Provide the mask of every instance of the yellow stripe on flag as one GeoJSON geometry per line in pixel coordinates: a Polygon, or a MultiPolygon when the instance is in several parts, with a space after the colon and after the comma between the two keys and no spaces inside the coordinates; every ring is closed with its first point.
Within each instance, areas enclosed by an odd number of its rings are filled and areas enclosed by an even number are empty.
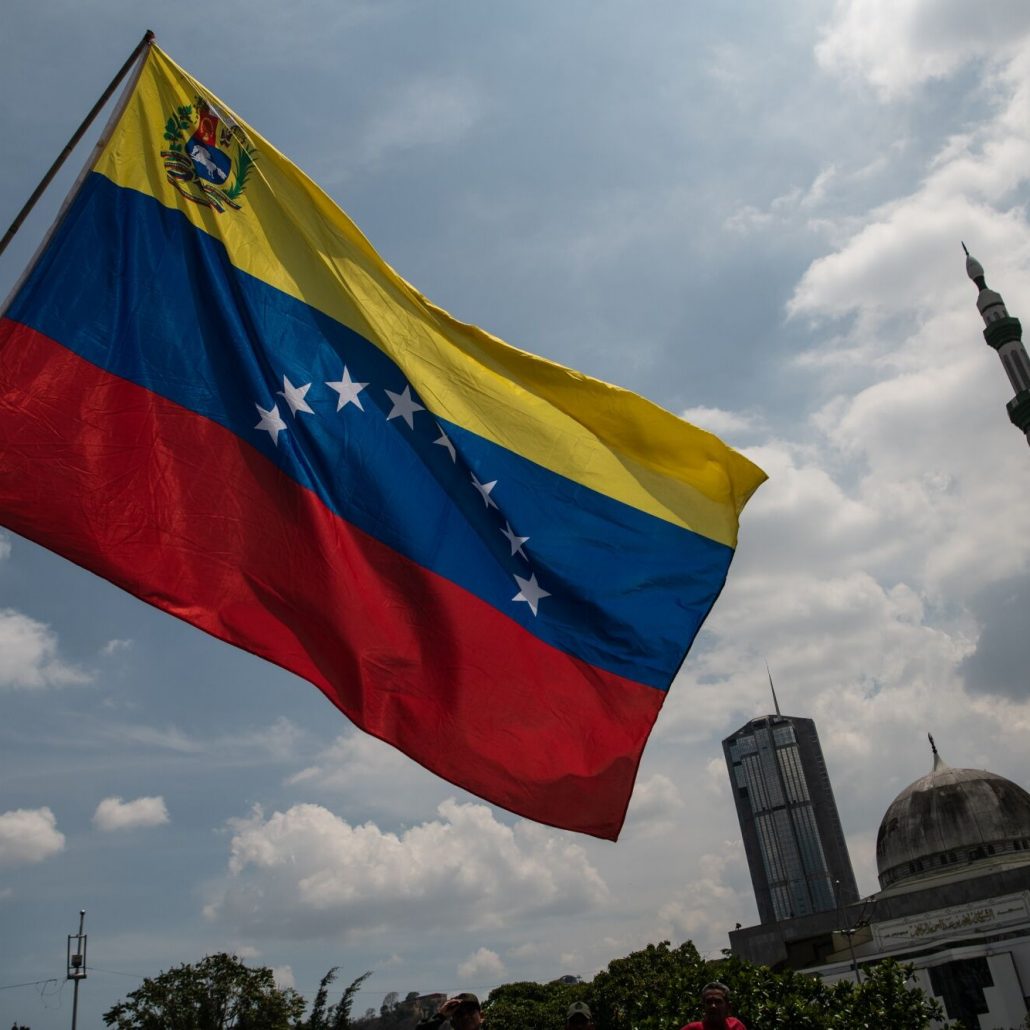
{"type": "Polygon", "coordinates": [[[738,513],[766,476],[760,469],[714,436],[687,423],[641,397],[512,347],[477,327],[460,322],[426,299],[384,262],[349,218],[316,184],[158,48],[152,47],[134,94],[95,169],[120,186],[152,195],[164,206],[178,209],[197,227],[222,241],[234,266],[317,309],[373,342],[398,365],[429,409],[441,417],[557,473],[636,508],[731,546],[736,545],[738,513]],[[238,209],[220,212],[189,200],[169,181],[162,152],[169,148],[164,129],[179,107],[194,106],[199,96],[240,127],[257,156],[238,209]]]}

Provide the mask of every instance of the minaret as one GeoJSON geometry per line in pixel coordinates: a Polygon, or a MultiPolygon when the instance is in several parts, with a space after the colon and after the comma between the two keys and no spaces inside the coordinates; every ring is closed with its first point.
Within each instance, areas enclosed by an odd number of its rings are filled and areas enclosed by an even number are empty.
{"type": "Polygon", "coordinates": [[[1009,417],[1013,424],[1027,435],[1030,443],[1030,360],[1021,340],[1021,325],[1019,320],[1009,315],[1000,294],[986,287],[983,266],[969,253],[963,242],[963,249],[966,254],[966,272],[979,289],[977,306],[985,322],[984,338],[998,353],[1016,395],[1007,403],[1009,417]]]}

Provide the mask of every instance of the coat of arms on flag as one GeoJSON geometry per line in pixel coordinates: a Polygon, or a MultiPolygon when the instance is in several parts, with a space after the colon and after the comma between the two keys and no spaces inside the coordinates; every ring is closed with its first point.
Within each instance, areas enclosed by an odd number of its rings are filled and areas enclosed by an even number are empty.
{"type": "Polygon", "coordinates": [[[168,148],[161,151],[168,181],[187,199],[202,206],[208,206],[221,213],[227,207],[240,210],[240,200],[257,153],[247,142],[246,135],[237,123],[224,120],[210,102],[198,95],[193,104],[178,106],[167,118],[164,128],[164,137],[168,148]]]}

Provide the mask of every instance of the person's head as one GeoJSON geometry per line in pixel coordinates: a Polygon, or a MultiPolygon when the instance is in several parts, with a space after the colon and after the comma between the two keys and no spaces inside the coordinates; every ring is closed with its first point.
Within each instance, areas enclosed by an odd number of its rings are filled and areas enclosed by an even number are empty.
{"type": "Polygon", "coordinates": [[[449,1018],[454,1030],[476,1030],[482,1023],[481,1007],[478,997],[471,993],[466,992],[455,996],[459,1003],[449,1018]]]}
{"type": "Polygon", "coordinates": [[[594,1026],[590,1009],[584,1002],[575,1002],[568,1008],[567,1015],[566,1026],[567,1030],[591,1030],[594,1026]]]}
{"type": "Polygon", "coordinates": [[[717,1026],[723,1022],[730,1011],[730,991],[726,985],[718,982],[708,983],[702,990],[701,997],[704,1021],[717,1026]]]}

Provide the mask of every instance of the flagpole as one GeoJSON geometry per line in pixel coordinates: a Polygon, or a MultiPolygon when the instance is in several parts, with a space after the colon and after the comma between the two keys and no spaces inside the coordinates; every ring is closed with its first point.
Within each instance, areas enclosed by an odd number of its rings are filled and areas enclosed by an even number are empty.
{"type": "Polygon", "coordinates": [[[108,86],[59,155],[14,220],[0,242],[0,255],[2,255],[10,241],[63,164],[142,52],[155,38],[154,31],[148,30],[108,86]]]}

